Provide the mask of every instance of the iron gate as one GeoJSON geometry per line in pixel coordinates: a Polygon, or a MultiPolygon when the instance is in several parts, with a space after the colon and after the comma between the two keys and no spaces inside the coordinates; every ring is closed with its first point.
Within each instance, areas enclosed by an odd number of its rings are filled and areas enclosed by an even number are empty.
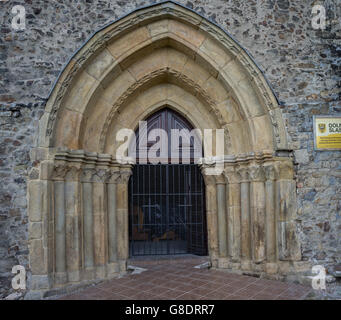
{"type": "Polygon", "coordinates": [[[205,200],[204,183],[199,167],[194,164],[160,164],[156,165],[148,164],[139,164],[134,167],[129,184],[129,226],[130,256],[149,255],[184,254],[189,253],[199,255],[207,255],[207,237],[205,207],[205,200]]]}

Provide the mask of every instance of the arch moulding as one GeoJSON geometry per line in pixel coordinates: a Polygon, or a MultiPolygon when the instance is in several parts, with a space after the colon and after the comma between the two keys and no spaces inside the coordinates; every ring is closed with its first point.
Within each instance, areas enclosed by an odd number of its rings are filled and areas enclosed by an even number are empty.
{"type": "Polygon", "coordinates": [[[125,271],[128,257],[128,183],[132,164],[121,164],[115,156],[119,144],[115,138],[119,129],[126,128],[134,130],[139,121],[166,105],[180,113],[200,129],[224,129],[225,143],[224,170],[220,176],[210,176],[208,163],[201,166],[206,185],[209,254],[213,267],[283,276],[295,271],[301,260],[300,249],[296,234],[295,182],[293,178],[293,163],[289,157],[278,156],[278,151],[287,149],[287,138],[281,112],[276,98],[262,73],[248,53],[222,29],[194,12],[175,3],[168,1],[138,10],[96,32],[91,38],[70,60],[54,86],[39,124],[37,147],[31,152],[36,164],[31,172],[28,185],[30,266],[32,274],[30,287],[32,294],[45,294],[50,291],[116,276],[125,271]]]}

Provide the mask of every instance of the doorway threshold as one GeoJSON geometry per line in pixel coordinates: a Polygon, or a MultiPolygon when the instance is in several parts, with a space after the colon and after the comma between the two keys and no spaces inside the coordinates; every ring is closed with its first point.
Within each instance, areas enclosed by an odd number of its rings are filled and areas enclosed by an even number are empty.
{"type": "Polygon", "coordinates": [[[183,264],[192,263],[199,265],[210,261],[209,256],[199,256],[191,254],[183,254],[179,255],[162,255],[140,256],[136,256],[128,258],[128,265],[132,265],[141,267],[145,267],[149,265],[168,264],[183,264]]]}

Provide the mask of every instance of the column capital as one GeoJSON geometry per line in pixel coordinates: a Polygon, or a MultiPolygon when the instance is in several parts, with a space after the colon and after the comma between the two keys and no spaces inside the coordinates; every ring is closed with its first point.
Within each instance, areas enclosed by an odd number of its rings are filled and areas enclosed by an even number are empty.
{"type": "Polygon", "coordinates": [[[214,175],[215,179],[217,185],[220,184],[226,185],[226,178],[224,174],[223,173],[220,175],[215,176],[214,175]]]}
{"type": "Polygon", "coordinates": [[[118,179],[120,176],[120,172],[119,168],[113,168],[115,169],[110,169],[108,172],[108,174],[107,183],[112,184],[113,184],[117,183],[118,179]]]}
{"type": "Polygon", "coordinates": [[[60,164],[55,164],[52,171],[52,175],[51,176],[53,180],[61,181],[64,180],[66,175],[68,171],[68,167],[63,163],[58,163],[60,164]]]}
{"type": "Polygon", "coordinates": [[[106,169],[102,168],[94,168],[92,179],[93,183],[94,182],[104,183],[106,180],[108,176],[108,171],[106,169]]]}
{"type": "Polygon", "coordinates": [[[86,167],[82,169],[81,177],[81,181],[84,182],[89,182],[89,183],[93,181],[93,177],[95,169],[92,167],[86,167]]]}
{"type": "Polygon", "coordinates": [[[206,185],[215,185],[216,183],[216,177],[213,175],[209,174],[211,166],[206,164],[201,164],[200,167],[201,172],[206,185]]]}
{"type": "Polygon", "coordinates": [[[259,164],[254,164],[254,163],[249,166],[249,172],[250,178],[252,182],[264,182],[265,180],[265,175],[264,168],[259,164]]]}
{"type": "Polygon", "coordinates": [[[125,169],[120,169],[120,171],[118,173],[117,180],[116,180],[118,184],[128,184],[129,179],[132,173],[132,170],[129,168],[123,168],[125,169]]]}
{"type": "Polygon", "coordinates": [[[266,163],[263,165],[265,173],[266,180],[271,181],[275,181],[277,178],[278,172],[277,174],[277,169],[274,163],[272,162],[268,163],[266,163]]]}
{"type": "Polygon", "coordinates": [[[227,177],[228,183],[232,184],[239,183],[241,180],[241,176],[239,172],[237,171],[235,167],[229,166],[225,168],[224,172],[226,179],[227,177]]]}
{"type": "Polygon", "coordinates": [[[249,168],[246,166],[239,166],[236,168],[236,172],[238,173],[240,178],[240,182],[249,182],[250,180],[249,168]]]}

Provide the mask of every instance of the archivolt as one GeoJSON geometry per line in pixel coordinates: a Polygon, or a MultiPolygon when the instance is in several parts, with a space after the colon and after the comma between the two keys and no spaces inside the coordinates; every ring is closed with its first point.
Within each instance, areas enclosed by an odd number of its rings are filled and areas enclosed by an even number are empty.
{"type": "Polygon", "coordinates": [[[280,110],[275,97],[260,70],[245,51],[227,34],[218,27],[197,14],[174,3],[168,1],[135,12],[97,32],[79,52],[72,58],[60,77],[48,101],[45,113],[40,123],[40,147],[66,147],[72,149],[81,149],[84,145],[83,138],[100,99],[107,94],[115,81],[120,84],[122,91],[115,99],[106,99],[106,106],[102,116],[97,118],[99,123],[92,130],[99,131],[98,149],[88,151],[104,152],[106,139],[110,125],[127,101],[138,94],[145,83],[165,75],[172,78],[172,82],[179,86],[185,85],[194,96],[200,97],[221,128],[226,129],[231,137],[232,145],[228,153],[233,154],[237,152],[234,147],[237,143],[245,145],[244,152],[273,151],[287,147],[286,135],[280,110]],[[179,57],[174,53],[168,64],[148,65],[148,58],[157,52],[162,52],[161,48],[170,48],[170,52],[179,52],[179,57]],[[132,70],[140,68],[138,63],[143,60],[147,61],[144,70],[132,70]],[[221,102],[215,98],[219,95],[225,97],[221,102]],[[180,56],[188,59],[181,65],[180,56]],[[135,79],[130,82],[128,76],[135,79]]]}

